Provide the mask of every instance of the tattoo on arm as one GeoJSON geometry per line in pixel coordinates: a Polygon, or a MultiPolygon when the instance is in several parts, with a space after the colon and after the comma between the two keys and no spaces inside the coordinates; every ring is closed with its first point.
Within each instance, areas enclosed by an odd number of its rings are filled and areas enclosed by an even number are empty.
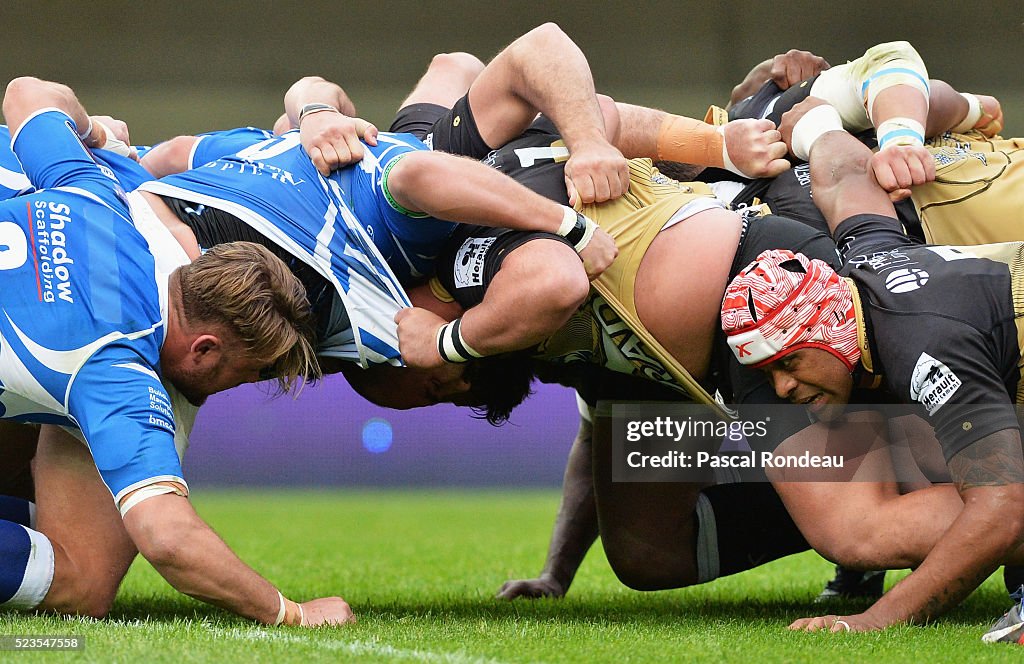
{"type": "Polygon", "coordinates": [[[1010,429],[1000,431],[974,442],[950,459],[949,466],[952,476],[960,491],[976,487],[1024,483],[1024,459],[1022,455],[1020,434],[1017,430],[1010,429]]]}

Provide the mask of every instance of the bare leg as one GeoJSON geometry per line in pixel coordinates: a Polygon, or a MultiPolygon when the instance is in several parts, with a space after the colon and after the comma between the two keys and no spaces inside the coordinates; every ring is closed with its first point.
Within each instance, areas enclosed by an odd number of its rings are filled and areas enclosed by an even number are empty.
{"type": "Polygon", "coordinates": [[[109,491],[100,479],[88,450],[84,445],[57,427],[43,426],[40,433],[39,446],[34,466],[37,500],[37,529],[51,540],[55,555],[54,575],[52,585],[40,608],[65,613],[103,617],[109,612],[119,585],[137,552],[124,528],[109,491]]]}
{"type": "Polygon", "coordinates": [[[456,52],[435,55],[430,64],[427,71],[419,81],[410,94],[402,103],[400,108],[422,103],[434,104],[451,108],[455,102],[467,93],[471,85],[484,69],[484,63],[470,53],[456,52]]]}
{"type": "Polygon", "coordinates": [[[699,577],[696,553],[697,529],[696,503],[700,491],[708,483],[632,483],[612,481],[611,417],[599,413],[594,425],[594,489],[602,543],[611,567],[622,583],[636,590],[658,590],[688,586],[698,582],[699,577]]]}

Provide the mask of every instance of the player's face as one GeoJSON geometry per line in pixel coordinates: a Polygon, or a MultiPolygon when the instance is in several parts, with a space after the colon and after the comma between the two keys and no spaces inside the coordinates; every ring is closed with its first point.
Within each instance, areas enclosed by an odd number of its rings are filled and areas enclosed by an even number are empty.
{"type": "Polygon", "coordinates": [[[805,405],[819,420],[829,421],[841,415],[849,400],[852,387],[852,376],[844,363],[830,352],[816,348],[802,348],[780,358],[764,368],[778,396],[796,404],[805,405]]]}
{"type": "Polygon", "coordinates": [[[418,369],[385,365],[377,365],[364,370],[350,369],[345,371],[346,377],[353,388],[366,399],[377,405],[397,409],[408,409],[449,402],[459,405],[468,405],[467,396],[470,392],[470,385],[464,378],[465,368],[464,364],[447,364],[435,369],[418,369]]]}
{"type": "Polygon", "coordinates": [[[165,376],[182,394],[189,402],[196,406],[201,406],[210,395],[245,383],[258,381],[266,364],[244,356],[236,356],[229,359],[228,356],[221,356],[221,360],[215,365],[203,368],[164,367],[165,376]]]}

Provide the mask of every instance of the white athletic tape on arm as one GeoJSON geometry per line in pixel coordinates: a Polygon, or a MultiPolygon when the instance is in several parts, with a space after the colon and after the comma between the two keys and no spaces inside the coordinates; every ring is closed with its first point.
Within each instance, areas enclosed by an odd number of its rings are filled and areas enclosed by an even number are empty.
{"type": "Polygon", "coordinates": [[[911,118],[903,117],[894,117],[888,119],[880,124],[876,131],[877,138],[880,150],[896,146],[907,145],[921,146],[924,142],[924,128],[921,123],[911,118]]]}
{"type": "Polygon", "coordinates": [[[796,157],[804,161],[808,159],[810,150],[814,142],[822,135],[831,131],[843,131],[843,123],[837,111],[831,105],[820,105],[807,112],[797,123],[792,132],[791,150],[796,157]]]}
{"type": "Polygon", "coordinates": [[[963,98],[968,102],[968,111],[964,119],[956,126],[950,130],[957,133],[962,133],[973,129],[974,127],[982,117],[983,111],[980,101],[977,96],[971,93],[960,93],[963,98]]]}
{"type": "Polygon", "coordinates": [[[127,514],[130,509],[144,501],[160,495],[175,494],[180,496],[187,497],[187,490],[175,485],[176,483],[159,482],[142,487],[131,492],[120,503],[119,508],[122,518],[127,514]]]}
{"type": "MultiPolygon", "coordinates": [[[[97,120],[96,123],[102,126],[105,132],[106,137],[104,143],[98,147],[102,149],[110,151],[125,157],[130,157],[132,153],[132,147],[117,138],[111,128],[103,122],[97,120]]],[[[92,126],[90,123],[90,132],[92,126]]]]}
{"type": "Polygon", "coordinates": [[[751,177],[738,168],[732,161],[728,152],[728,144],[725,135],[725,125],[720,125],[716,127],[716,131],[722,135],[722,160],[724,169],[749,179],[751,177]]]}
{"type": "Polygon", "coordinates": [[[286,601],[282,593],[278,591],[280,605],[278,614],[273,626],[280,626],[283,622],[285,618],[286,614],[286,601]]]}
{"type": "Polygon", "coordinates": [[[466,343],[461,331],[461,317],[444,325],[439,329],[435,340],[439,354],[446,363],[460,363],[469,361],[470,359],[483,357],[484,356],[466,343]]]}
{"type": "Polygon", "coordinates": [[[573,245],[574,249],[578,253],[584,250],[592,238],[597,228],[597,224],[593,221],[570,207],[563,205],[563,218],[556,234],[564,238],[573,245]]]}

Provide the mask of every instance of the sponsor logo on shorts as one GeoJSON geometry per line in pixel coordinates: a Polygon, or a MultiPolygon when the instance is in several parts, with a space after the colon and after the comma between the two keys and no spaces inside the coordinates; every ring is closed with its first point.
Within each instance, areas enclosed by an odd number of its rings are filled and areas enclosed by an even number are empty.
{"type": "Polygon", "coordinates": [[[921,403],[926,409],[929,415],[934,415],[955,393],[963,383],[950,368],[940,361],[926,353],[922,352],[914,368],[910,384],[910,398],[914,401],[921,403]]]}
{"type": "Polygon", "coordinates": [[[497,238],[490,237],[486,238],[470,238],[463,243],[456,254],[454,265],[454,283],[457,288],[462,288],[482,285],[485,262],[488,250],[497,238]]]}
{"type": "Polygon", "coordinates": [[[915,291],[927,284],[930,276],[928,272],[919,268],[904,268],[895,270],[888,274],[885,280],[885,287],[891,292],[897,294],[915,291]]]}

